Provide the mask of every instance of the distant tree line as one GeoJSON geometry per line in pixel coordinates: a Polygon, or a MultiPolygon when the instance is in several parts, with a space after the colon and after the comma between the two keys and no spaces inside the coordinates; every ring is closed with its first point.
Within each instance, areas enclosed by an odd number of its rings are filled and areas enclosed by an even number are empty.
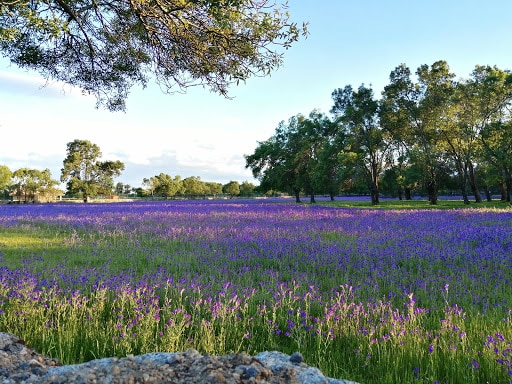
{"type": "Polygon", "coordinates": [[[251,197],[255,192],[255,185],[246,181],[242,182],[241,184],[237,181],[231,181],[224,185],[216,182],[203,182],[199,176],[193,176],[183,179],[178,175],[173,178],[172,176],[164,173],[161,173],[152,177],[143,179],[143,186],[146,188],[142,188],[137,192],[139,196],[156,196],[166,198],[187,197],[191,198],[200,197],[208,197],[206,196],[216,197],[220,195],[226,195],[232,198],[238,196],[251,197]]]}
{"type": "MultiPolygon", "coordinates": [[[[166,198],[184,197],[189,198],[225,195],[230,197],[241,196],[253,196],[255,185],[246,181],[242,182],[232,181],[224,185],[218,183],[201,181],[200,177],[194,176],[183,179],[179,176],[173,177],[164,173],[143,180],[143,188],[133,188],[120,182],[114,186],[114,178],[120,176],[125,166],[121,161],[99,161],[102,155],[99,147],[87,140],[75,140],[67,144],[67,155],[63,162],[60,181],[66,184],[65,196],[79,198],[86,202],[91,198],[99,196],[110,197],[117,195],[134,195],[139,197],[166,198]]],[[[58,196],[62,196],[64,192],[58,189],[59,181],[52,179],[50,169],[41,170],[22,168],[12,172],[6,165],[0,165],[0,198],[21,202],[43,202],[54,201],[58,196]]]]}
{"type": "Polygon", "coordinates": [[[382,194],[410,200],[414,193],[427,195],[431,204],[437,204],[439,192],[452,192],[460,194],[467,205],[470,201],[468,196],[473,195],[475,202],[482,202],[481,190],[490,201],[492,192],[499,193],[503,201],[511,202],[512,186],[512,75],[509,71],[489,66],[476,66],[468,79],[456,80],[446,61],[438,61],[430,65],[421,65],[413,76],[410,69],[403,63],[392,71],[380,99],[375,98],[372,88],[362,85],[354,90],[350,84],[332,92],[333,105],[330,117],[315,110],[307,116],[300,114],[280,123],[271,137],[257,145],[254,153],[245,156],[246,166],[260,182],[260,191],[281,191],[294,194],[298,202],[301,194],[308,194],[313,203],[317,194],[327,194],[333,197],[342,193],[365,193],[370,195],[373,204],[378,204],[382,194]]]}

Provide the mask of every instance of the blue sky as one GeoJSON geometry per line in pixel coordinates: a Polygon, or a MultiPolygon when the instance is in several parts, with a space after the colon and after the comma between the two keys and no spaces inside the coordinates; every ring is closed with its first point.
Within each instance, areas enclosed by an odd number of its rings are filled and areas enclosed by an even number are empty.
{"type": "Polygon", "coordinates": [[[51,170],[53,178],[59,179],[67,143],[77,139],[86,139],[100,146],[105,160],[122,160],[127,168],[116,181],[140,187],[143,178],[153,176],[162,172],[183,177],[200,176],[202,180],[226,183],[231,180],[256,182],[245,166],[243,155],[252,153],[259,142],[270,137],[279,123],[299,113],[307,115],[315,109],[328,113],[332,105],[331,92],[348,84],[357,87],[362,84],[372,85],[377,97],[388,82],[389,73],[402,62],[414,71],[422,64],[431,64],[438,60],[446,60],[458,78],[467,78],[476,65],[496,65],[502,69],[512,69],[512,22],[512,0],[471,1],[453,0],[408,1],[402,0],[289,0],[289,12],[296,22],[308,21],[310,35],[286,51],[283,66],[267,78],[252,78],[247,83],[232,87],[229,100],[198,87],[192,88],[185,94],[165,95],[153,83],[147,89],[133,88],[127,102],[127,113],[112,113],[95,107],[95,99],[67,86],[53,82],[43,88],[45,81],[35,73],[27,72],[10,65],[7,60],[0,58],[0,164],[15,170],[22,167],[51,170]]]}

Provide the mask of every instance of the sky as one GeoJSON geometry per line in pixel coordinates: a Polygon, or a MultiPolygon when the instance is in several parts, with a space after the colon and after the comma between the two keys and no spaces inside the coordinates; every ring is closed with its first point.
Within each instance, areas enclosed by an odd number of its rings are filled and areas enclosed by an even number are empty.
{"type": "Polygon", "coordinates": [[[110,112],[102,108],[95,109],[95,97],[82,95],[78,90],[56,82],[47,83],[37,73],[19,69],[0,56],[0,165],[7,165],[12,171],[24,167],[41,170],[49,168],[54,179],[59,180],[67,144],[77,139],[90,141],[100,147],[104,160],[119,160],[125,163],[125,170],[115,181],[135,187],[141,186],[143,179],[163,173],[182,177],[199,176],[201,180],[223,183],[231,181],[259,183],[245,167],[244,155],[251,155],[259,143],[271,137],[280,122],[298,114],[308,115],[313,109],[328,114],[333,104],[331,94],[336,89],[351,85],[355,88],[362,84],[372,87],[377,99],[388,81],[390,72],[404,62],[414,73],[419,66],[445,60],[458,78],[468,78],[475,65],[495,65],[501,69],[512,69],[512,0],[432,0],[426,1],[404,0],[288,0],[290,18],[299,23],[308,22],[309,36],[295,44],[285,52],[283,65],[269,77],[250,79],[245,83],[230,88],[230,100],[200,87],[192,87],[184,94],[165,95],[155,83],[146,88],[134,87],[127,100],[127,112],[110,112]]]}

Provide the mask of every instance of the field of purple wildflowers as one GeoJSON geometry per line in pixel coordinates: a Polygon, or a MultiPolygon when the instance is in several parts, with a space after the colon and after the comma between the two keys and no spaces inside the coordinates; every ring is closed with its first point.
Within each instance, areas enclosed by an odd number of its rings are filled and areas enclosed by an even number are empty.
{"type": "Polygon", "coordinates": [[[318,367],[329,377],[341,377],[363,383],[512,383],[512,210],[369,210],[280,203],[265,200],[235,201],[189,201],[98,204],[61,204],[0,206],[0,331],[14,333],[39,351],[70,364],[101,357],[194,348],[204,353],[221,354],[245,351],[251,354],[273,349],[288,353],[300,351],[309,365],[318,367]]]}

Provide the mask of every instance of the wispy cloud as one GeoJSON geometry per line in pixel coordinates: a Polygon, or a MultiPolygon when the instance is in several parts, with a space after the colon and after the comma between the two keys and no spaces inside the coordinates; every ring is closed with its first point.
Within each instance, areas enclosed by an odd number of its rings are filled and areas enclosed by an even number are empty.
{"type": "Polygon", "coordinates": [[[0,71],[0,93],[5,93],[18,96],[29,97],[62,98],[72,96],[82,96],[82,93],[79,88],[68,85],[59,81],[49,80],[27,73],[3,71],[0,71]]]}

